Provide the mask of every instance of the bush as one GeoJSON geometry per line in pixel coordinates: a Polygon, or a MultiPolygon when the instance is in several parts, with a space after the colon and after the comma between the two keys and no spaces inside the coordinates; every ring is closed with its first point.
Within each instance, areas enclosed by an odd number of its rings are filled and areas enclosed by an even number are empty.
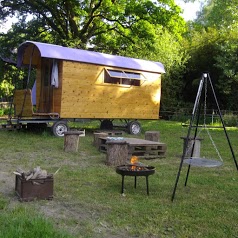
{"type": "MultiPolygon", "coordinates": [[[[171,108],[166,111],[161,111],[160,113],[160,117],[163,119],[173,121],[178,121],[180,122],[189,124],[191,117],[191,109],[187,108],[171,109],[171,108]]],[[[237,127],[238,125],[238,115],[234,114],[234,112],[225,112],[223,115],[223,119],[225,126],[233,127],[237,127]]],[[[209,125],[218,126],[222,126],[222,123],[218,114],[217,113],[215,114],[207,114],[206,117],[206,124],[209,125]]],[[[204,122],[204,118],[202,114],[199,121],[199,124],[203,124],[204,122]]]]}
{"type": "Polygon", "coordinates": [[[232,126],[236,127],[237,125],[237,116],[232,113],[228,113],[230,114],[225,114],[223,117],[224,122],[225,126],[232,126]]]}
{"type": "Polygon", "coordinates": [[[14,112],[13,108],[7,107],[5,108],[0,108],[0,116],[8,116],[11,111],[12,116],[14,112]]]}
{"type": "Polygon", "coordinates": [[[3,116],[4,114],[4,109],[2,108],[0,108],[0,116],[3,116]]]}

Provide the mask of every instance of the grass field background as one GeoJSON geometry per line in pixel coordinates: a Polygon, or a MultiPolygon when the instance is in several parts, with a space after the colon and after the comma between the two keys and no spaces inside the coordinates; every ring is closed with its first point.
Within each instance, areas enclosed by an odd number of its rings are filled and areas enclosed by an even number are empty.
{"type": "MultiPolygon", "coordinates": [[[[124,196],[120,194],[121,182],[121,176],[115,173],[115,168],[105,165],[106,155],[100,152],[92,145],[93,139],[93,131],[99,127],[98,122],[88,122],[71,125],[80,128],[86,128],[86,136],[80,139],[78,153],[67,153],[63,151],[64,138],[56,138],[48,131],[37,133],[26,131],[0,131],[0,159],[1,163],[0,172],[0,237],[105,237],[212,237],[238,237],[238,211],[237,207],[238,197],[238,174],[223,129],[212,129],[210,132],[223,160],[223,166],[215,168],[207,168],[191,167],[188,185],[184,186],[187,169],[185,164],[182,169],[174,201],[172,203],[171,198],[183,150],[183,140],[179,137],[186,136],[188,128],[181,126],[180,122],[160,121],[141,121],[143,130],[139,138],[144,138],[145,131],[156,130],[160,132],[160,141],[166,143],[167,147],[166,158],[147,160],[140,160],[145,164],[155,166],[157,172],[149,177],[150,195],[146,195],[145,177],[138,177],[136,190],[132,177],[125,177],[125,192],[124,196]],[[15,180],[13,172],[18,168],[28,170],[38,166],[54,174],[58,169],[58,173],[54,175],[54,197],[52,201],[45,201],[19,202],[14,192],[15,180]]],[[[199,134],[203,139],[201,146],[201,157],[218,159],[216,152],[206,134],[199,134]]],[[[234,152],[238,157],[238,128],[228,128],[227,130],[234,152]]]]}

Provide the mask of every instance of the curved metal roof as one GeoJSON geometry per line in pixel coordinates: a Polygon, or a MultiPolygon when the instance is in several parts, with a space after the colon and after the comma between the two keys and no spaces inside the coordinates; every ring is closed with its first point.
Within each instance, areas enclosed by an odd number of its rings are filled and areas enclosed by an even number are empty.
{"type": "Polygon", "coordinates": [[[57,45],[50,44],[31,41],[26,41],[20,45],[18,49],[17,64],[18,67],[22,66],[23,55],[25,50],[28,46],[33,45],[37,47],[42,57],[49,58],[66,60],[86,63],[116,67],[129,69],[145,71],[159,73],[165,73],[165,70],[163,64],[159,62],[150,61],[139,59],[126,57],[107,54],[96,52],[72,48],[64,47],[57,45]]]}

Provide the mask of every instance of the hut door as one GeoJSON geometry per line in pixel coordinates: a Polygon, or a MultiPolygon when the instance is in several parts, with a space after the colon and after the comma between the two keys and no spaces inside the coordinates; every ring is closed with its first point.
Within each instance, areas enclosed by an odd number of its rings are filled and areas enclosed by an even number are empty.
{"type": "Polygon", "coordinates": [[[40,97],[39,108],[39,112],[49,113],[52,112],[53,102],[53,88],[51,85],[51,76],[53,61],[52,59],[44,58],[42,58],[41,71],[41,86],[40,97]]]}

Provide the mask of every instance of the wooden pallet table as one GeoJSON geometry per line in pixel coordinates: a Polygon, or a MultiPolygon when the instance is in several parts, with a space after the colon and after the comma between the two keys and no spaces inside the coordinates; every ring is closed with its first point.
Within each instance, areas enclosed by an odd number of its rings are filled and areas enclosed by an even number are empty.
{"type": "MultiPolygon", "coordinates": [[[[122,138],[125,140],[129,147],[128,152],[128,156],[136,155],[140,158],[145,158],[149,159],[156,158],[162,158],[166,156],[166,151],[167,147],[165,143],[158,142],[141,139],[133,138],[124,138],[126,137],[122,138]]],[[[99,150],[102,152],[107,152],[107,137],[100,137],[99,140],[99,150]]]]}
{"type": "Polygon", "coordinates": [[[146,140],[134,138],[126,138],[126,141],[129,145],[129,154],[131,155],[135,155],[139,157],[148,158],[160,158],[165,157],[166,149],[166,144],[164,143],[146,140]]]}
{"type": "Polygon", "coordinates": [[[96,130],[95,133],[105,133],[109,136],[122,136],[124,133],[124,131],[114,130],[96,130]]]}

